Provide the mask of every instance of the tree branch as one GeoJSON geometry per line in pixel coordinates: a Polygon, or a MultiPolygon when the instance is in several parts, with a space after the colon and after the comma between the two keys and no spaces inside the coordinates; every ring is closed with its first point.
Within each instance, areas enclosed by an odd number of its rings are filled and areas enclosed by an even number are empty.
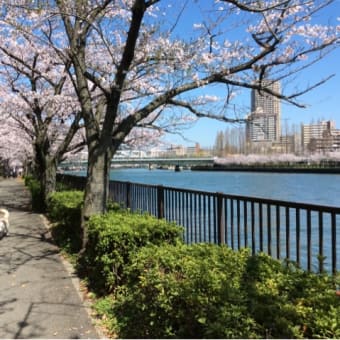
{"type": "Polygon", "coordinates": [[[200,112],[187,102],[182,101],[173,99],[172,99],[168,101],[168,103],[177,106],[182,107],[186,109],[195,115],[196,117],[201,118],[210,118],[221,121],[229,123],[243,123],[247,122],[248,119],[238,118],[231,118],[224,116],[207,113],[200,112]]]}

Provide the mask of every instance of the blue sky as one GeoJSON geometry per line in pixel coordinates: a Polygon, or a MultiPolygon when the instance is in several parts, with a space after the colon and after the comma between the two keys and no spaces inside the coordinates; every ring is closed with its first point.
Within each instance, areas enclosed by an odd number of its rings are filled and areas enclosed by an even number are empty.
{"type": "MultiPolygon", "coordinates": [[[[283,104],[281,108],[281,112],[282,126],[284,126],[286,121],[289,126],[294,124],[309,123],[313,120],[335,120],[337,129],[340,129],[340,49],[338,48],[328,55],[321,61],[297,76],[295,82],[296,86],[302,87],[312,82],[316,82],[332,74],[336,75],[327,82],[309,93],[300,98],[300,101],[307,105],[307,108],[301,109],[291,105],[283,104]]],[[[167,140],[178,144],[191,145],[195,142],[199,142],[202,147],[208,147],[213,146],[217,131],[224,130],[230,125],[220,122],[208,119],[203,119],[195,124],[191,129],[183,131],[183,135],[193,142],[184,141],[180,138],[175,136],[169,136],[167,140]]],[[[328,9],[323,11],[321,15],[317,19],[324,23],[330,19],[335,22],[337,17],[340,17],[340,0],[336,0],[328,9]]],[[[250,106],[250,92],[243,94],[238,100],[239,103],[250,106]]]]}

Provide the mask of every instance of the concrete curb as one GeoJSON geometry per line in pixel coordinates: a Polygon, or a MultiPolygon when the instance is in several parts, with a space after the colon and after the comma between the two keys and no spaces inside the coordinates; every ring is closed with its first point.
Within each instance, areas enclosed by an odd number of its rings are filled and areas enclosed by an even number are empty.
{"type": "MultiPolygon", "coordinates": [[[[92,304],[89,300],[85,298],[85,294],[81,288],[81,281],[77,275],[74,266],[63,256],[59,252],[59,258],[66,270],[69,274],[71,278],[72,283],[79,297],[82,302],[89,317],[92,321],[95,328],[99,336],[99,339],[109,339],[98,325],[99,320],[93,316],[92,304]]],[[[47,230],[47,237],[52,240],[54,240],[50,231],[51,227],[51,223],[50,222],[45,215],[41,214],[40,213],[40,217],[47,230]]]]}

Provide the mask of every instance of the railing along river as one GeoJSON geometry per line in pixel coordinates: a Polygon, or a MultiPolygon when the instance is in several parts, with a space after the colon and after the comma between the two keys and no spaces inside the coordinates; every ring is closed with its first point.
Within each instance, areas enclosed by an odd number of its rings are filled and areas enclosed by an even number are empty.
{"type": "Polygon", "coordinates": [[[337,244],[340,232],[340,208],[311,204],[299,203],[276,200],[191,190],[126,182],[110,181],[109,195],[111,199],[134,211],[147,212],[159,218],[164,218],[169,221],[173,221],[184,227],[184,239],[186,243],[206,242],[220,244],[226,244],[234,250],[249,246],[254,254],[260,251],[266,252],[274,258],[294,261],[309,271],[331,271],[335,273],[340,267],[340,250],[337,244]]]}

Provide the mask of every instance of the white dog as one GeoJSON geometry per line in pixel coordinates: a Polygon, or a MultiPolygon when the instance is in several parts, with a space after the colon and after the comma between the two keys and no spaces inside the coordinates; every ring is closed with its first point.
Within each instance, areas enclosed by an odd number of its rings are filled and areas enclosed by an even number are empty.
{"type": "Polygon", "coordinates": [[[8,210],[4,209],[0,209],[0,239],[7,235],[8,235],[9,231],[8,229],[9,227],[9,214],[8,210]]]}

